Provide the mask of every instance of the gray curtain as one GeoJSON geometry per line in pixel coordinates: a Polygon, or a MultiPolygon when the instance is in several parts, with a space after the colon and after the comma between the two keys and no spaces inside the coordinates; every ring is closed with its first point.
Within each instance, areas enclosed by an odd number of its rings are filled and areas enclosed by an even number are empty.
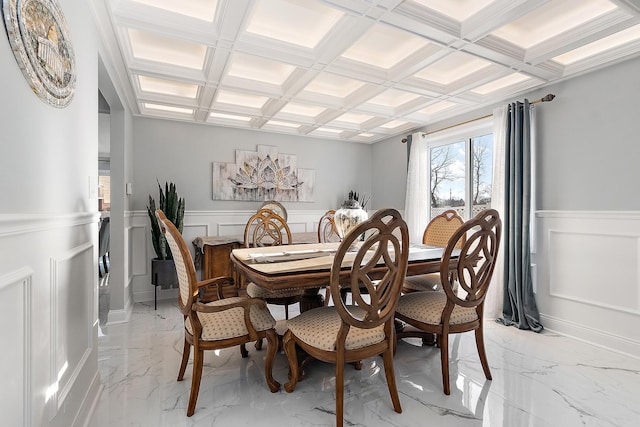
{"type": "Polygon", "coordinates": [[[531,165],[531,149],[532,141],[530,107],[529,101],[525,99],[523,103],[517,102],[511,104],[506,124],[505,159],[505,200],[503,224],[505,257],[504,270],[504,285],[503,318],[497,320],[506,325],[516,326],[520,329],[528,329],[538,332],[543,330],[533,291],[530,263],[531,254],[530,249],[531,183],[532,176],[531,165]]]}

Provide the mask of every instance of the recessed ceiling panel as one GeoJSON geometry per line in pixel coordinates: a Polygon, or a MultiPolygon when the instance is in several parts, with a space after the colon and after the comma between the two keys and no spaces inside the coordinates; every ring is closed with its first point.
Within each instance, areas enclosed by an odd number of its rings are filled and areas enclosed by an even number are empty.
{"type": "Polygon", "coordinates": [[[236,53],[232,56],[227,74],[230,76],[238,77],[277,85],[282,85],[293,72],[296,67],[288,64],[260,57],[240,53],[236,53]]]}
{"type": "Polygon", "coordinates": [[[306,0],[257,0],[253,12],[246,29],[247,32],[265,37],[308,48],[315,48],[343,15],[343,13],[316,1],[306,0]]]}
{"type": "Polygon", "coordinates": [[[606,0],[554,0],[547,2],[530,13],[496,30],[493,34],[522,48],[529,48],[543,41],[550,39],[615,9],[616,5],[606,0]]]}
{"type": "Polygon", "coordinates": [[[251,119],[251,117],[245,116],[236,115],[223,113],[211,112],[209,116],[212,119],[235,120],[233,121],[249,122],[251,119]]]}
{"type": "Polygon", "coordinates": [[[166,105],[161,104],[147,103],[143,103],[143,105],[146,109],[159,111],[172,113],[185,114],[193,114],[194,109],[190,108],[185,108],[166,105]]]}
{"type": "Polygon", "coordinates": [[[154,7],[206,21],[213,22],[217,6],[218,0],[132,0],[132,1],[154,7]]]}
{"type": "Polygon", "coordinates": [[[195,99],[197,94],[198,85],[180,82],[140,75],[138,78],[141,91],[194,99],[195,99]]]}
{"type": "Polygon", "coordinates": [[[271,120],[267,122],[267,125],[282,127],[289,128],[294,128],[296,129],[300,127],[300,124],[288,122],[279,121],[275,120],[271,120]]]}
{"type": "Polygon", "coordinates": [[[341,122],[359,124],[361,124],[375,117],[373,116],[364,114],[354,113],[346,113],[334,119],[334,121],[341,122]]]}
{"type": "Polygon", "coordinates": [[[304,89],[305,91],[342,98],[345,98],[363,86],[365,86],[363,82],[334,74],[322,73],[309,83],[304,89]]]}
{"type": "Polygon", "coordinates": [[[455,52],[428,66],[414,75],[416,77],[444,85],[447,85],[482,69],[490,65],[489,61],[461,52],[455,52]]]}
{"type": "Polygon", "coordinates": [[[410,33],[397,30],[387,25],[377,24],[372,27],[362,36],[346,51],[341,55],[345,58],[364,63],[385,69],[389,69],[396,65],[401,61],[428,44],[427,41],[410,33]]]}
{"type": "Polygon", "coordinates": [[[386,107],[396,108],[408,102],[416,99],[420,97],[419,95],[412,93],[405,92],[394,89],[390,89],[368,100],[367,103],[372,104],[380,105],[386,107]]]}
{"type": "Polygon", "coordinates": [[[207,49],[205,45],[188,42],[154,33],[146,32],[134,29],[129,29],[128,34],[133,55],[136,59],[140,59],[195,69],[202,70],[207,49]]]}
{"type": "Polygon", "coordinates": [[[472,92],[483,95],[485,95],[498,90],[503,89],[507,87],[524,81],[531,78],[521,73],[514,73],[498,79],[473,89],[472,88],[472,92]]]}
{"type": "Polygon", "coordinates": [[[409,123],[406,121],[398,120],[394,120],[389,122],[388,122],[380,126],[381,128],[390,129],[394,129],[407,124],[409,123]]]}
{"type": "Polygon", "coordinates": [[[461,22],[479,11],[494,1],[495,0],[410,0],[412,1],[439,12],[450,17],[455,20],[461,22]]]}
{"type": "Polygon", "coordinates": [[[640,40],[640,25],[636,25],[604,38],[588,44],[553,58],[557,62],[566,65],[574,63],[586,58],[590,57],[634,41],[640,40]]]}
{"type": "Polygon", "coordinates": [[[459,104],[447,101],[439,101],[420,110],[419,113],[430,116],[447,109],[455,106],[459,104]]]}
{"type": "Polygon", "coordinates": [[[326,110],[326,108],[318,106],[311,105],[292,102],[291,101],[280,110],[280,113],[284,113],[302,116],[308,117],[312,117],[312,118],[317,116],[326,110]]]}
{"type": "Polygon", "coordinates": [[[233,105],[258,109],[262,108],[269,98],[264,96],[249,94],[226,90],[219,90],[216,99],[216,103],[228,104],[233,105]]]}

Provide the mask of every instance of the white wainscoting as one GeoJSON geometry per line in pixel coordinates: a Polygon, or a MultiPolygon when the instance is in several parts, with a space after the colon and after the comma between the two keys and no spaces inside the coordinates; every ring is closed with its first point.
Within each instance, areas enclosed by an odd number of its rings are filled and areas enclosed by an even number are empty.
{"type": "Polygon", "coordinates": [[[0,277],[0,334],[3,338],[4,353],[0,365],[0,377],[4,383],[0,390],[0,402],[2,402],[2,424],[9,426],[31,426],[31,341],[32,337],[31,328],[31,286],[33,271],[30,267],[24,267],[0,277]]]}
{"type": "Polygon", "coordinates": [[[538,226],[537,232],[538,242],[536,281],[536,298],[542,321],[545,328],[640,358],[640,266],[640,212],[564,211],[539,211],[536,215],[538,226]]]}
{"type": "Polygon", "coordinates": [[[64,214],[0,214],[0,252],[2,259],[0,266],[0,318],[2,345],[12,351],[5,351],[0,376],[3,380],[0,402],[1,425],[24,426],[45,424],[55,418],[56,425],[74,425],[74,420],[83,423],[78,417],[88,414],[87,405],[96,400],[98,387],[86,388],[99,374],[97,368],[97,293],[98,277],[97,262],[98,224],[99,215],[96,211],[64,214]]]}
{"type": "Polygon", "coordinates": [[[93,339],[94,289],[90,284],[95,280],[93,276],[94,270],[86,267],[92,265],[97,256],[94,245],[90,242],[75,247],[60,255],[51,259],[51,336],[53,344],[51,354],[51,383],[56,385],[50,400],[52,407],[52,417],[57,414],[83,368],[95,344],[93,339]]]}
{"type": "MultiPolygon", "coordinates": [[[[129,267],[129,271],[133,273],[133,294],[134,302],[146,302],[154,300],[154,287],[151,283],[150,272],[150,261],[155,255],[150,239],[149,218],[146,211],[135,211],[131,213],[131,227],[136,229],[136,233],[129,233],[129,245],[128,249],[132,255],[130,259],[133,265],[129,267]],[[137,229],[145,231],[138,234],[137,229]]],[[[237,210],[235,211],[186,211],[185,216],[183,234],[185,241],[189,243],[190,254],[195,257],[195,251],[191,242],[198,236],[243,236],[246,221],[257,211],[253,210],[237,210]]],[[[305,232],[316,232],[319,219],[327,210],[287,210],[287,221],[292,233],[305,232]]],[[[162,290],[158,289],[157,299],[177,298],[177,289],[162,290]]]]}

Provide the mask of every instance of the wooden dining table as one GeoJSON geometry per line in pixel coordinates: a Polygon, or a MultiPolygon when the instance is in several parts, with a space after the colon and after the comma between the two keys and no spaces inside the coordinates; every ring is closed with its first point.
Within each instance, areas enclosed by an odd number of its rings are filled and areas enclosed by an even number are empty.
{"type": "MultiPolygon", "coordinates": [[[[325,243],[290,245],[253,248],[234,249],[230,256],[238,272],[244,276],[245,280],[250,281],[268,290],[278,290],[296,288],[306,289],[300,305],[301,312],[323,305],[323,296],[318,293],[319,288],[329,285],[331,269],[334,259],[334,255],[340,243],[334,243],[325,243]]],[[[407,275],[414,275],[438,272],[440,268],[440,263],[444,248],[413,244],[409,247],[409,260],[407,270],[407,275]]],[[[340,275],[342,280],[348,280],[351,264],[356,253],[354,251],[347,254],[344,259],[340,275]]]]}

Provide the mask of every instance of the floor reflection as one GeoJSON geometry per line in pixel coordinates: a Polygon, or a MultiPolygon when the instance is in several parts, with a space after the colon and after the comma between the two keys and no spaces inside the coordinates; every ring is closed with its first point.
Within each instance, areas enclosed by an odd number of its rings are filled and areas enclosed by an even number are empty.
{"type": "MultiPolygon", "coordinates": [[[[640,393],[640,361],[581,342],[547,332],[537,334],[499,325],[490,321],[485,324],[485,343],[494,381],[486,381],[478,358],[473,332],[450,338],[450,367],[452,391],[450,396],[443,395],[439,348],[422,346],[420,339],[407,339],[399,342],[394,364],[403,412],[399,415],[393,411],[380,358],[366,359],[360,372],[350,366],[345,369],[345,425],[358,426],[543,426],[635,426],[640,415],[636,400],[640,393]]],[[[182,318],[175,301],[159,301],[157,310],[153,310],[153,302],[135,305],[129,323],[111,325],[100,315],[101,330],[99,363],[104,390],[90,425],[96,427],[133,425],[138,426],[220,426],[235,425],[284,426],[322,426],[335,424],[335,390],[334,365],[314,361],[293,393],[270,393],[264,381],[264,359],[267,353],[248,346],[249,358],[242,359],[238,348],[205,353],[205,363],[196,413],[189,419],[186,414],[192,367],[190,362],[184,382],[176,382],[182,347],[182,318]]],[[[273,376],[282,383],[287,381],[288,369],[285,354],[279,354],[273,376]]],[[[275,318],[285,317],[281,306],[271,306],[275,318]]]]}

